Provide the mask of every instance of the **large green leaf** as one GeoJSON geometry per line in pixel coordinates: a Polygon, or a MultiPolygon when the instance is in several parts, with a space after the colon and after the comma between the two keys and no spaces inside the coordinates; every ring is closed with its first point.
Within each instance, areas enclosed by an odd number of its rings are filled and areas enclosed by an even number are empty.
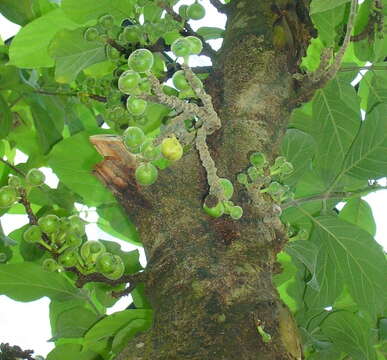
{"type": "Polygon", "coordinates": [[[339,214],[339,218],[358,226],[369,233],[370,235],[375,236],[376,232],[376,224],[372,212],[372,210],[368,203],[360,198],[356,198],[348,201],[344,207],[339,214]]]}
{"type": "MultiPolygon", "coordinates": [[[[55,146],[49,155],[48,164],[66,186],[82,197],[87,205],[94,206],[109,202],[115,202],[113,196],[93,174],[93,169],[96,163],[100,162],[102,159],[95,149],[89,141],[90,132],[80,132],[73,136],[63,140],[55,146]]],[[[106,133],[106,131],[98,131],[101,133],[106,133]]]]}
{"type": "Polygon", "coordinates": [[[108,345],[108,342],[116,335],[119,330],[128,325],[132,320],[141,319],[150,321],[152,317],[152,310],[136,309],[129,309],[112,314],[103,319],[98,322],[88,331],[84,337],[84,345],[85,349],[90,349],[99,353],[103,353],[108,345]]]}
{"type": "Polygon", "coordinates": [[[316,261],[316,272],[312,275],[314,280],[307,288],[305,294],[305,301],[311,313],[322,311],[325,307],[332,306],[334,302],[340,295],[344,287],[342,274],[338,270],[337,266],[334,260],[325,249],[325,244],[322,238],[325,234],[315,231],[311,234],[311,239],[318,249],[316,261]],[[319,287],[313,286],[315,283],[319,287]]]}
{"type": "Polygon", "coordinates": [[[291,162],[294,168],[294,172],[283,180],[288,184],[294,184],[301,177],[308,167],[311,167],[311,161],[313,157],[316,150],[316,143],[312,136],[308,134],[297,129],[289,129],[286,133],[282,143],[281,149],[281,153],[291,162]]]}
{"type": "Polygon", "coordinates": [[[63,129],[64,122],[57,116],[56,117],[56,113],[49,112],[44,108],[36,101],[35,102],[31,102],[31,106],[30,106],[35,128],[37,132],[38,138],[41,148],[43,154],[47,154],[51,150],[52,146],[59,142],[62,138],[61,132],[61,128],[63,129]]]}
{"type": "Polygon", "coordinates": [[[350,1],[351,0],[312,0],[310,7],[310,14],[313,14],[326,11],[332,9],[336,8],[341,5],[350,1]]]}
{"type": "Polygon", "coordinates": [[[61,9],[56,9],[36,19],[21,29],[13,40],[9,49],[10,63],[18,67],[25,68],[29,68],[50,67],[54,65],[54,60],[48,53],[48,45],[57,32],[62,29],[74,29],[79,26],[66,17],[61,9]]]}
{"type": "Polygon", "coordinates": [[[0,139],[1,139],[7,136],[11,129],[12,121],[12,114],[8,106],[8,105],[2,96],[0,94],[0,139]]]}
{"type": "Polygon", "coordinates": [[[292,241],[287,244],[284,250],[293,257],[297,259],[307,267],[312,276],[311,280],[307,284],[312,287],[318,291],[319,287],[318,281],[316,278],[316,272],[318,252],[318,248],[312,241],[306,240],[295,240],[297,241],[292,241]]]}
{"type": "Polygon", "coordinates": [[[83,34],[86,28],[80,28],[75,30],[63,30],[58,32],[53,39],[49,48],[49,53],[56,61],[55,78],[58,83],[69,83],[73,81],[82,70],[93,64],[106,60],[105,45],[98,41],[85,41],[83,34]]]}
{"type": "Polygon", "coordinates": [[[329,315],[323,323],[322,327],[324,334],[328,336],[338,349],[347,353],[354,360],[376,360],[376,354],[372,343],[371,330],[368,325],[368,322],[349,312],[343,311],[335,312],[329,315]]]}
{"type": "Polygon", "coordinates": [[[42,266],[32,263],[26,262],[24,263],[0,265],[0,293],[9,297],[15,300],[24,302],[31,301],[47,296],[56,300],[64,300],[74,298],[81,298],[83,297],[77,288],[76,288],[64,277],[58,273],[53,273],[43,270],[42,266]]]}
{"type": "Polygon", "coordinates": [[[366,120],[362,124],[361,128],[345,160],[343,169],[339,175],[348,174],[360,179],[375,179],[387,176],[387,159],[386,155],[387,145],[387,119],[386,115],[387,109],[387,104],[380,104],[372,110],[372,112],[367,114],[366,120]]]}
{"type": "MultiPolygon", "coordinates": [[[[360,85],[359,93],[362,99],[362,107],[367,113],[372,111],[375,106],[387,102],[387,71],[374,70],[376,71],[368,71],[362,78],[360,85]]],[[[376,68],[379,66],[385,66],[384,62],[383,63],[375,64],[376,68]]]]}
{"type": "Polygon", "coordinates": [[[107,14],[113,15],[118,22],[125,18],[129,18],[133,16],[134,7],[135,1],[131,0],[97,0],[99,1],[91,0],[62,0],[62,8],[68,17],[77,22],[83,24],[91,20],[95,21],[97,19],[101,16],[107,14]]]}
{"type": "Polygon", "coordinates": [[[138,234],[134,225],[130,220],[123,210],[119,204],[105,204],[107,205],[102,205],[97,208],[97,212],[99,216],[98,223],[102,230],[125,241],[141,246],[141,243],[138,234]]]}
{"type": "Polygon", "coordinates": [[[56,330],[53,334],[53,338],[75,338],[82,337],[89,329],[99,318],[95,313],[82,306],[79,306],[62,312],[58,315],[55,326],[56,330]]]}
{"type": "MultiPolygon", "coordinates": [[[[345,283],[351,295],[361,309],[373,315],[378,314],[383,308],[385,301],[385,281],[387,274],[386,260],[382,249],[378,243],[374,240],[370,234],[360,228],[338,218],[333,216],[322,216],[314,219],[315,227],[315,239],[320,245],[319,255],[329,259],[330,263],[328,266],[318,265],[317,267],[327,272],[332,271],[331,267],[342,276],[345,283]]],[[[329,278],[327,282],[328,286],[333,283],[334,278],[329,278]]]]}
{"type": "Polygon", "coordinates": [[[73,359],[82,360],[100,360],[101,358],[100,356],[91,350],[83,350],[81,345],[70,343],[58,345],[47,355],[47,360],[75,360],[73,359]]]}
{"type": "Polygon", "coordinates": [[[49,11],[55,8],[54,4],[48,0],[0,0],[0,12],[8,19],[13,22],[22,26],[27,24],[27,23],[49,11]]]}
{"type": "Polygon", "coordinates": [[[311,131],[317,143],[317,152],[314,163],[316,168],[319,170],[327,182],[330,182],[333,178],[341,169],[344,158],[356,135],[361,124],[359,100],[353,87],[348,83],[338,79],[330,82],[324,89],[318,90],[313,100],[313,128],[311,131]]]}
{"type": "Polygon", "coordinates": [[[132,321],[126,326],[118,331],[113,340],[112,345],[112,349],[115,354],[120,353],[127,345],[129,340],[134,337],[137,333],[146,331],[150,327],[151,323],[151,319],[136,319],[132,321]]]}
{"type": "Polygon", "coordinates": [[[53,300],[50,302],[49,309],[49,313],[51,329],[52,334],[56,334],[57,332],[57,322],[59,317],[61,317],[62,313],[63,313],[70,310],[78,308],[83,308],[87,310],[90,310],[87,303],[85,305],[85,300],[75,299],[69,299],[71,300],[63,301],[59,301],[53,300]]]}
{"type": "Polygon", "coordinates": [[[328,10],[323,12],[319,12],[312,15],[312,20],[318,32],[319,38],[325,46],[332,46],[337,42],[337,38],[341,35],[339,30],[341,30],[341,25],[343,25],[345,17],[344,18],[346,6],[344,3],[339,6],[328,10]]]}

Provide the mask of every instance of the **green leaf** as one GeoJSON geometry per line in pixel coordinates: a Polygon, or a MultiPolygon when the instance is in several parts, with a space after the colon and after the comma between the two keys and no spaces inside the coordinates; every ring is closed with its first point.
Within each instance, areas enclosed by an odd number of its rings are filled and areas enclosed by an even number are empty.
{"type": "Polygon", "coordinates": [[[97,2],[93,0],[62,0],[61,4],[64,11],[69,18],[81,24],[86,23],[91,20],[94,21],[104,14],[112,14],[118,22],[125,18],[133,18],[135,1],[131,0],[98,0],[97,2]]]}
{"type": "Polygon", "coordinates": [[[56,61],[55,78],[58,83],[69,83],[76,79],[79,72],[93,64],[101,62],[106,59],[105,49],[105,45],[98,41],[86,41],[83,35],[86,28],[81,28],[74,30],[63,30],[57,33],[50,44],[49,53],[56,61]]]}
{"type": "Polygon", "coordinates": [[[26,302],[35,300],[45,296],[55,300],[64,300],[74,298],[82,298],[80,293],[68,280],[58,273],[52,273],[43,270],[41,266],[33,263],[24,262],[26,263],[10,264],[0,265],[0,293],[18,301],[26,302]]]}
{"type": "Polygon", "coordinates": [[[319,287],[318,281],[316,278],[316,268],[317,264],[318,248],[312,241],[304,240],[295,240],[297,241],[292,241],[287,244],[284,250],[294,258],[298,259],[302,263],[303,263],[312,275],[312,279],[307,284],[312,287],[318,291],[319,287]]]}
{"type": "Polygon", "coordinates": [[[8,106],[8,105],[2,96],[0,94],[0,139],[4,138],[7,136],[11,129],[12,123],[12,114],[8,106]]]}
{"type": "Polygon", "coordinates": [[[277,260],[281,265],[282,270],[283,270],[280,274],[276,274],[273,278],[274,283],[279,293],[281,298],[291,310],[294,313],[298,311],[302,305],[304,293],[305,283],[303,278],[301,278],[301,272],[299,268],[295,265],[293,260],[290,255],[285,252],[281,252],[277,254],[277,260]]]}
{"type": "Polygon", "coordinates": [[[324,248],[326,246],[323,240],[325,234],[317,231],[312,232],[310,240],[317,246],[318,250],[316,261],[316,271],[314,274],[315,281],[310,284],[311,285],[318,283],[318,288],[315,286],[308,286],[305,293],[305,301],[308,307],[308,309],[311,313],[321,311],[328,306],[332,306],[343,290],[344,285],[343,282],[343,276],[338,270],[337,266],[334,260],[324,248]]]}
{"type": "Polygon", "coordinates": [[[387,175],[387,159],[385,155],[387,147],[387,119],[385,115],[387,110],[387,104],[381,104],[374,108],[372,112],[367,114],[365,121],[363,122],[360,130],[345,160],[343,169],[340,174],[340,176],[347,174],[360,179],[377,179],[387,175]]]}
{"type": "Polygon", "coordinates": [[[323,323],[322,327],[324,334],[328,336],[332,342],[337,346],[335,347],[345,352],[354,360],[376,360],[376,354],[373,348],[370,333],[370,329],[367,325],[367,322],[350,312],[341,311],[339,312],[335,312],[329,315],[323,323]]]}
{"type": "Polygon", "coordinates": [[[379,320],[379,339],[382,341],[386,341],[387,339],[387,318],[383,318],[379,320]]]}
{"type": "Polygon", "coordinates": [[[125,241],[127,241],[138,246],[142,246],[136,229],[133,223],[132,223],[119,204],[105,204],[107,205],[102,205],[97,208],[97,212],[100,217],[98,220],[98,224],[102,230],[125,241]]]}
{"type": "MultiPolygon", "coordinates": [[[[73,136],[63,140],[55,146],[49,155],[48,162],[49,165],[64,184],[73,191],[82,197],[87,205],[94,206],[109,202],[115,202],[113,196],[92,173],[94,166],[103,159],[101,157],[89,141],[90,132],[80,132],[73,136]]],[[[99,131],[99,133],[106,133],[109,131],[99,131]]]]}
{"type": "Polygon", "coordinates": [[[12,22],[18,24],[22,26],[25,25],[34,19],[55,8],[55,5],[47,0],[0,0],[0,11],[2,14],[4,16],[12,22]]]}
{"type": "Polygon", "coordinates": [[[82,360],[99,360],[102,358],[97,354],[90,350],[85,350],[87,351],[82,350],[82,346],[78,344],[67,343],[69,344],[63,344],[55,347],[47,356],[47,360],[75,360],[73,359],[82,360]]]}
{"type": "Polygon", "coordinates": [[[95,313],[89,310],[82,306],[79,306],[62,312],[58,315],[55,326],[56,330],[53,336],[55,339],[63,337],[64,338],[75,338],[82,337],[89,329],[99,318],[95,313]]]}
{"type": "Polygon", "coordinates": [[[163,9],[155,3],[148,2],[143,8],[144,21],[149,23],[153,23],[157,22],[160,18],[162,13],[163,13],[163,9]]]}
{"type": "Polygon", "coordinates": [[[337,7],[341,5],[350,1],[351,0],[312,0],[310,7],[310,15],[336,8],[337,7]]]}
{"type": "Polygon", "coordinates": [[[350,84],[339,79],[330,82],[325,88],[318,90],[313,100],[313,126],[311,133],[314,137],[317,143],[317,152],[314,162],[315,166],[320,172],[326,182],[330,182],[333,178],[341,169],[343,161],[357,133],[361,123],[359,100],[354,89],[350,84]]]}
{"type": "Polygon", "coordinates": [[[151,325],[151,319],[134,319],[126,326],[120,330],[118,332],[115,336],[112,343],[112,351],[116,354],[120,353],[127,345],[130,339],[140,332],[146,331],[151,325]]]}
{"type": "Polygon", "coordinates": [[[31,102],[30,107],[36,131],[37,131],[38,138],[43,154],[47,154],[55,144],[59,142],[62,138],[61,131],[58,129],[63,128],[63,120],[60,124],[60,119],[54,115],[56,114],[48,111],[44,108],[37,102],[31,102]]]}
{"type": "MultiPolygon", "coordinates": [[[[321,60],[322,50],[324,49],[324,45],[322,41],[319,37],[315,38],[312,38],[308,47],[307,50],[306,56],[302,58],[301,68],[305,69],[309,72],[312,72],[318,69],[321,60]]],[[[300,111],[300,109],[302,114],[302,108],[299,109],[296,109],[293,113],[293,114],[300,111]]]]}
{"type": "MultiPolygon", "coordinates": [[[[360,85],[359,93],[362,98],[362,107],[367,113],[371,112],[376,105],[381,104],[387,102],[387,73],[384,71],[368,71],[362,78],[360,85]]],[[[375,66],[385,66],[380,63],[379,64],[375,64],[375,66]]]]}
{"type": "MultiPolygon", "coordinates": [[[[20,76],[20,71],[17,67],[8,64],[4,65],[0,65],[0,80],[1,78],[0,86],[0,90],[8,90],[12,89],[17,90],[20,88],[21,81],[20,76]]],[[[8,98],[8,102],[10,103],[13,101],[9,99],[8,98]]]]}
{"type": "Polygon", "coordinates": [[[109,340],[111,340],[119,330],[126,326],[132,321],[138,319],[151,320],[152,316],[152,311],[150,310],[129,309],[129,310],[120,311],[106,317],[98,322],[88,331],[84,337],[84,345],[85,349],[91,349],[99,353],[103,353],[108,345],[109,340]]]}
{"type": "Polygon", "coordinates": [[[348,200],[346,204],[339,214],[339,218],[340,218],[359,227],[368,232],[371,236],[375,236],[376,232],[376,224],[372,212],[372,210],[368,203],[360,198],[348,200]]]}
{"type": "Polygon", "coordinates": [[[56,334],[57,330],[56,324],[59,316],[64,312],[74,308],[85,307],[85,301],[83,300],[75,299],[77,300],[72,299],[71,300],[63,301],[58,301],[54,300],[50,302],[49,309],[49,313],[51,329],[52,334],[56,334]]]}
{"type": "Polygon", "coordinates": [[[345,4],[341,4],[341,5],[332,9],[322,12],[315,13],[311,18],[318,32],[318,36],[319,38],[325,46],[332,46],[337,42],[338,38],[341,34],[341,27],[344,23],[346,6],[345,4]]]}
{"type": "Polygon", "coordinates": [[[224,34],[225,30],[220,28],[214,27],[201,27],[197,29],[197,33],[205,39],[203,40],[208,40],[222,38],[224,34]]]}
{"type": "Polygon", "coordinates": [[[151,309],[151,305],[147,299],[145,295],[145,286],[143,283],[139,283],[131,293],[132,298],[136,308],[140,308],[151,309]]]}
{"type": "Polygon", "coordinates": [[[312,136],[306,133],[296,129],[289,129],[286,133],[281,146],[281,151],[282,155],[286,157],[292,164],[294,168],[294,172],[290,175],[283,179],[286,184],[295,184],[298,180],[301,177],[308,167],[311,167],[311,161],[313,157],[316,150],[316,143],[312,136]]]}
{"type": "Polygon", "coordinates": [[[56,9],[36,19],[21,29],[12,41],[9,51],[10,60],[10,64],[14,65],[21,68],[29,68],[50,67],[54,65],[54,60],[48,53],[48,45],[58,31],[62,29],[73,29],[79,26],[65,16],[61,9],[56,9]]]}
{"type": "MultiPolygon", "coordinates": [[[[333,270],[341,275],[351,295],[362,310],[369,313],[374,316],[382,310],[385,300],[385,280],[387,277],[386,268],[386,260],[382,249],[378,243],[365,231],[336,217],[330,216],[321,216],[314,219],[315,227],[314,238],[320,246],[319,254],[328,260],[326,266],[322,265],[318,265],[319,270],[328,272],[333,270]]],[[[335,278],[329,278],[326,286],[330,286],[335,278]]]]}

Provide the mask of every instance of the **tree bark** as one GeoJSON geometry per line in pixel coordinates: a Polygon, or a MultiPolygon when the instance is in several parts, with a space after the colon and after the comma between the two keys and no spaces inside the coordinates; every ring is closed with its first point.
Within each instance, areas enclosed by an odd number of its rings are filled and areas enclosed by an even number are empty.
{"type": "Polygon", "coordinates": [[[96,137],[92,140],[105,159],[96,169],[96,174],[114,193],[139,231],[148,260],[146,292],[154,310],[154,322],[151,330],[134,338],[119,358],[123,360],[212,360],[247,359],[261,360],[302,359],[302,353],[297,327],[289,311],[282,302],[272,282],[272,275],[279,271],[276,256],[287,240],[285,231],[279,219],[278,208],[267,195],[249,194],[236,182],[236,174],[248,167],[248,157],[251,152],[263,151],[271,162],[278,155],[279,145],[285,132],[298,89],[292,74],[296,72],[309,40],[312,29],[308,16],[308,1],[274,1],[233,0],[227,8],[228,18],[223,46],[213,72],[206,85],[222,123],[222,128],[207,139],[218,170],[218,175],[232,180],[236,191],[232,200],[244,209],[244,216],[238,222],[224,216],[218,219],[209,218],[202,210],[203,200],[209,192],[205,173],[195,147],[190,148],[181,160],[160,173],[158,181],[150,187],[138,187],[134,181],[135,158],[126,152],[119,140],[96,137]],[[261,335],[258,328],[270,335],[270,340],[261,335]]]}

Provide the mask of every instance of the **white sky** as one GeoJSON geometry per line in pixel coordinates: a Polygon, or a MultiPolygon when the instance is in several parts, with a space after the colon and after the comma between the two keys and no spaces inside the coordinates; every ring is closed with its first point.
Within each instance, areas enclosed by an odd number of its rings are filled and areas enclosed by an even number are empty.
{"type": "MultiPolygon", "coordinates": [[[[16,302],[4,296],[0,296],[0,342],[8,342],[12,345],[18,345],[25,349],[31,349],[35,350],[35,354],[40,354],[45,356],[54,346],[46,341],[51,337],[48,310],[49,300],[46,298],[33,302],[25,303],[16,302]]],[[[387,225],[385,212],[387,201],[387,191],[380,191],[364,198],[371,205],[377,226],[376,240],[387,249],[387,225]]],[[[205,18],[199,21],[190,22],[194,29],[196,29],[201,26],[214,26],[224,28],[225,20],[225,16],[218,13],[215,9],[210,6],[206,6],[207,11],[205,18]]],[[[95,212],[90,211],[87,220],[91,222],[87,227],[87,232],[89,239],[95,239],[118,240],[101,231],[94,223],[97,220],[95,212]]],[[[2,217],[2,224],[6,234],[26,223],[28,219],[23,215],[6,215],[2,217]]],[[[0,15],[0,35],[3,41],[15,34],[18,30],[19,26],[12,23],[0,15]]],[[[123,309],[131,302],[125,297],[117,303],[113,308],[109,309],[109,313],[123,309]]],[[[198,65],[209,65],[207,57],[193,57],[192,63],[198,65]]],[[[48,178],[49,186],[56,187],[57,179],[52,173],[46,172],[50,169],[44,169],[48,178]]],[[[123,249],[127,251],[136,247],[122,241],[119,241],[123,249]]],[[[217,39],[210,43],[215,48],[219,48],[221,43],[217,39]]],[[[192,1],[185,0],[179,2],[179,6],[183,4],[191,4],[192,1]]],[[[145,265],[145,258],[142,250],[141,263],[145,265]]],[[[20,153],[19,160],[20,162],[23,158],[20,153]]]]}

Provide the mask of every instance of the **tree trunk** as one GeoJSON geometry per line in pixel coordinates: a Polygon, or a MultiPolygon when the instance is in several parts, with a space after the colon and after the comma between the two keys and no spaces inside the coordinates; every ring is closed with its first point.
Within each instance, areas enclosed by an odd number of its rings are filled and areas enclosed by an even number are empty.
{"type": "Polygon", "coordinates": [[[195,148],[191,147],[180,161],[160,173],[158,181],[150,187],[136,187],[133,175],[136,161],[107,139],[109,151],[99,139],[93,141],[106,159],[96,167],[96,174],[114,193],[138,228],[148,260],[146,292],[154,310],[154,323],[151,330],[133,339],[119,358],[127,360],[179,360],[250,359],[259,360],[302,359],[302,352],[296,325],[289,311],[281,301],[272,281],[272,275],[279,271],[276,256],[286,243],[286,234],[278,216],[278,207],[268,195],[248,194],[236,180],[236,174],[248,167],[248,155],[254,151],[263,151],[271,162],[276,157],[298,91],[292,75],[296,70],[310,37],[310,28],[306,5],[301,1],[293,1],[290,7],[280,1],[274,6],[272,1],[233,0],[228,10],[228,20],[222,50],[206,85],[222,122],[222,128],[207,140],[220,177],[231,179],[236,190],[232,200],[244,209],[244,216],[238,222],[226,216],[216,219],[208,217],[202,210],[203,200],[208,193],[205,171],[195,148]]]}

